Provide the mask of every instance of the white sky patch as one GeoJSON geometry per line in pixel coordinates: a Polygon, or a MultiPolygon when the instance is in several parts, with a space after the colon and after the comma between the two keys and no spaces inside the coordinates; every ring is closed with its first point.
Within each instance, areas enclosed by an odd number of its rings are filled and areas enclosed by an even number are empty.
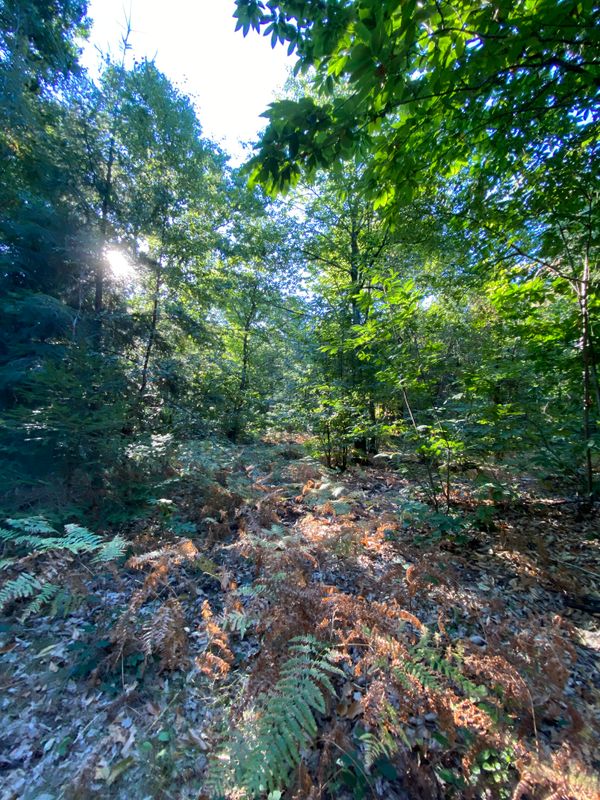
{"type": "Polygon", "coordinates": [[[266,123],[260,116],[281,89],[295,58],[286,56],[287,47],[280,45],[271,50],[270,40],[252,32],[245,38],[235,27],[234,0],[107,0],[91,0],[88,13],[94,22],[89,42],[85,46],[82,58],[83,64],[94,73],[99,63],[98,49],[111,52],[117,58],[126,18],[131,18],[132,30],[129,41],[132,47],[131,58],[153,58],[159,69],[194,101],[204,133],[217,142],[239,163],[247,156],[241,143],[255,140],[266,123]]]}

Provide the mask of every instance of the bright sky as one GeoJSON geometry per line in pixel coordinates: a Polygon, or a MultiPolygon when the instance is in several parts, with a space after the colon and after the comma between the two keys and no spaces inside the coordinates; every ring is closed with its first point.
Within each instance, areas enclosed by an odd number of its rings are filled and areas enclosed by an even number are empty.
{"type": "Polygon", "coordinates": [[[97,48],[117,54],[126,16],[131,17],[132,31],[130,41],[133,56],[154,58],[157,65],[175,84],[193,98],[205,134],[222,145],[238,162],[244,158],[241,143],[256,139],[257,133],[267,122],[259,117],[284,82],[293,59],[286,57],[287,49],[280,45],[272,51],[269,40],[251,31],[245,39],[241,32],[235,32],[234,0],[90,0],[88,12],[94,23],[89,43],[85,48],[82,60],[85,66],[92,68],[98,63],[97,48]]]}

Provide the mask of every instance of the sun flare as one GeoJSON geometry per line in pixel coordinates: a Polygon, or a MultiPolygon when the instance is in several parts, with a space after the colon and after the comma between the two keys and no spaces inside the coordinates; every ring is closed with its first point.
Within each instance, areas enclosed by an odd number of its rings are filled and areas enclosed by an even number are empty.
{"type": "Polygon", "coordinates": [[[131,263],[122,251],[115,249],[110,249],[106,251],[106,257],[113,277],[119,280],[124,280],[133,276],[135,271],[133,266],[131,263]]]}

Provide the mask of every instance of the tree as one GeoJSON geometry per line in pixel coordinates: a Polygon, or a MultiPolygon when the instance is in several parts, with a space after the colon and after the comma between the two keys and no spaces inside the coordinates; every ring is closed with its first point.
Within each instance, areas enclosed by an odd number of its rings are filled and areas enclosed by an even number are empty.
{"type": "Polygon", "coordinates": [[[600,82],[597,23],[600,10],[592,3],[525,1],[514,3],[376,2],[369,0],[339,3],[237,1],[238,29],[262,31],[298,50],[297,70],[311,70],[318,93],[272,104],[266,113],[269,123],[251,163],[253,179],[273,191],[285,190],[305,174],[340,163],[352,154],[362,162],[362,189],[393,230],[415,199],[438,197],[439,224],[458,233],[472,250],[461,271],[478,285],[483,267],[498,274],[512,266],[525,276],[541,270],[549,277],[548,292],[553,279],[562,279],[571,289],[578,309],[583,380],[583,420],[581,436],[587,497],[592,497],[594,416],[596,363],[593,300],[598,290],[597,245],[593,221],[597,214],[597,93],[600,82]]]}
{"type": "Polygon", "coordinates": [[[0,230],[3,326],[0,332],[0,388],[4,429],[0,447],[14,479],[8,486],[45,479],[49,471],[62,476],[69,491],[93,487],[94,503],[115,485],[109,475],[127,462],[131,433],[158,431],[169,416],[165,404],[181,390],[177,367],[184,363],[190,328],[197,334],[205,305],[205,284],[202,271],[219,239],[218,228],[224,220],[225,165],[222,155],[204,139],[192,106],[149,61],[128,68],[108,62],[97,86],[73,65],[71,77],[65,77],[59,94],[51,92],[49,67],[40,58],[36,62],[49,91],[27,97],[31,109],[27,127],[18,120],[0,136],[11,152],[1,189],[6,212],[0,230]],[[136,267],[129,277],[129,287],[109,272],[107,245],[115,248],[136,267]],[[171,357],[181,349],[179,364],[171,357]],[[161,311],[168,318],[161,330],[161,311]]]}
{"type": "MultiPolygon", "coordinates": [[[[0,94],[3,99],[0,115],[3,134],[7,133],[7,125],[18,127],[27,124],[27,118],[35,112],[40,99],[46,97],[71,75],[78,71],[78,40],[87,34],[88,22],[85,16],[87,9],[87,0],[3,0],[0,9],[0,94]]],[[[10,138],[0,140],[7,146],[10,138]]]]}
{"type": "Polygon", "coordinates": [[[297,178],[301,168],[326,167],[361,145],[372,154],[366,175],[374,197],[387,206],[405,189],[409,192],[432,174],[452,174],[458,164],[484,165],[491,157],[498,168],[516,170],[524,145],[534,142],[541,147],[548,138],[590,122],[598,111],[596,93],[600,83],[597,57],[599,9],[592,3],[563,2],[558,4],[544,0],[482,4],[467,0],[456,3],[388,0],[355,0],[351,2],[257,2],[253,0],[237,0],[238,27],[246,34],[251,27],[272,36],[273,42],[286,41],[298,52],[297,69],[315,68],[315,81],[324,94],[320,103],[309,97],[272,104],[266,115],[271,123],[262,139],[256,174],[271,186],[284,187],[297,178]],[[339,84],[345,87],[345,95],[329,98],[339,84]]]}
{"type": "Polygon", "coordinates": [[[294,228],[283,209],[276,204],[266,202],[261,192],[249,190],[238,174],[234,179],[230,196],[231,207],[229,224],[224,234],[212,288],[215,310],[222,322],[218,336],[221,355],[210,384],[214,395],[221,394],[224,432],[234,441],[264,426],[267,415],[281,397],[288,377],[294,370],[294,343],[298,333],[294,324],[303,314],[296,291],[297,271],[300,265],[292,235],[294,228]]]}

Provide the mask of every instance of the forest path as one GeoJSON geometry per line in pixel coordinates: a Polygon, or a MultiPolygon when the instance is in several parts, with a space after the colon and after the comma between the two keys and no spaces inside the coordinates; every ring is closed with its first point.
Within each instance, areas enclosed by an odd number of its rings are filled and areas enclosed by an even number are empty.
{"type": "MultiPolygon", "coordinates": [[[[272,689],[293,637],[307,635],[338,644],[346,641],[346,681],[336,682],[337,699],[321,719],[318,746],[306,754],[301,799],[316,790],[326,769],[337,798],[365,795],[392,798],[441,797],[465,750],[453,721],[444,717],[444,699],[451,691],[467,703],[453,679],[490,686],[514,693],[511,715],[520,719],[519,746],[524,754],[537,744],[550,755],[577,734],[584,769],[593,770],[598,719],[600,633],[597,618],[564,604],[587,581],[586,595],[597,593],[597,541],[590,522],[576,522],[572,507],[529,498],[495,504],[477,497],[476,487],[466,478],[454,483],[452,518],[480,519],[487,533],[471,524],[440,532],[438,516],[425,506],[418,482],[389,468],[363,467],[336,474],[304,454],[298,443],[281,441],[243,447],[194,442],[182,450],[177,473],[147,514],[128,527],[133,553],[122,569],[100,572],[81,560],[71,566],[78,571],[85,602],[65,619],[39,617],[22,626],[11,620],[2,627],[3,730],[1,737],[2,800],[57,800],[61,798],[197,798],[203,787],[208,757],[223,736],[223,715],[249,709],[260,691],[272,689]],[[431,646],[463,671],[463,679],[434,674],[431,685],[405,695],[387,729],[402,724],[402,742],[413,750],[402,771],[394,758],[357,771],[353,762],[365,756],[364,729],[376,731],[383,714],[377,687],[391,685],[388,646],[408,659],[424,630],[433,637],[431,646]],[[437,769],[419,772],[420,789],[414,789],[413,754],[437,769]],[[523,682],[532,715],[520,705],[518,681],[523,682]],[[353,757],[336,765],[335,746],[353,757]]],[[[482,700],[467,701],[474,726],[482,700]]]]}

